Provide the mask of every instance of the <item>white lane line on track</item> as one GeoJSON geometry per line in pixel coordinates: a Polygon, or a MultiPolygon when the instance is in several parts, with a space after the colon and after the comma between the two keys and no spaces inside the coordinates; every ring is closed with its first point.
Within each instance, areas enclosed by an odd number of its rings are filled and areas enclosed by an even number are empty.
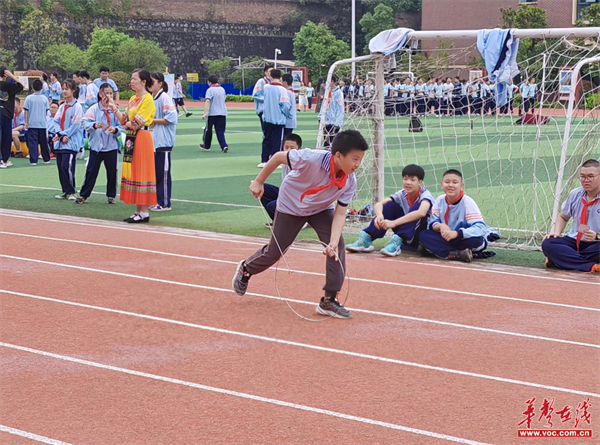
{"type": "Polygon", "coordinates": [[[468,377],[479,378],[498,382],[525,386],[600,398],[600,394],[541,384],[505,378],[435,366],[366,354],[286,340],[270,337],[202,325],[132,312],[73,302],[11,291],[0,290],[0,293],[62,304],[134,317],[214,332],[291,346],[371,360],[428,370],[453,374],[468,377]]]}
{"type": "Polygon", "coordinates": [[[32,433],[2,425],[0,425],[0,431],[15,435],[29,439],[38,442],[51,445],[71,445],[65,442],[32,433]]]}
{"type": "Polygon", "coordinates": [[[77,358],[7,343],[0,342],[0,347],[38,355],[55,359],[119,373],[184,386],[209,392],[278,406],[331,417],[380,427],[448,441],[468,445],[491,445],[466,439],[414,428],[338,412],[255,395],[196,383],[159,375],[147,373],[77,358]]]}
{"type": "MultiPolygon", "coordinates": [[[[571,393],[585,395],[589,395],[600,398],[600,394],[591,393],[587,393],[576,390],[525,382],[517,380],[509,379],[481,374],[467,372],[463,371],[411,362],[402,362],[404,365],[419,368],[444,372],[448,373],[497,381],[519,385],[537,387],[571,393]]],[[[199,288],[224,292],[233,293],[233,291],[228,291],[224,289],[214,288],[207,286],[203,286],[158,279],[106,271],[94,270],[97,272],[120,276],[143,279],[151,281],[184,286],[194,288],[199,288]]],[[[256,296],[269,299],[283,300],[281,298],[257,294],[253,294],[247,293],[247,295],[256,296]]],[[[304,304],[315,304],[302,301],[289,299],[286,301],[296,302],[304,304]]],[[[65,265],[63,267],[73,268],[81,270],[83,268],[65,265]]],[[[355,312],[374,313],[371,311],[362,311],[351,309],[355,312]]],[[[48,262],[35,261],[36,262],[48,264],[48,262]]],[[[0,256],[5,257],[5,254],[0,256]]]]}
{"type": "MultiPolygon", "coordinates": [[[[249,237],[236,235],[197,231],[197,234],[191,234],[192,229],[180,229],[163,226],[152,226],[144,228],[134,228],[124,224],[103,220],[97,220],[97,222],[91,222],[86,219],[64,215],[31,214],[27,212],[0,209],[1,216],[77,225],[99,228],[104,228],[153,234],[173,236],[203,240],[224,242],[257,246],[261,247],[269,240],[255,238],[255,241],[248,241],[249,237]]],[[[538,274],[534,275],[503,270],[489,269],[473,265],[466,267],[444,264],[437,261],[426,262],[414,260],[406,261],[395,259],[398,263],[415,264],[427,267],[443,268],[466,271],[470,273],[477,272],[492,274],[515,276],[539,280],[567,282],[579,285],[587,285],[600,286],[600,281],[586,281],[554,276],[549,276],[538,274]]],[[[301,247],[297,244],[292,246],[289,250],[317,253],[321,253],[319,249],[301,247]]],[[[389,259],[377,258],[369,258],[370,260],[383,261],[390,261],[389,259]]]]}
{"type": "MultiPolygon", "coordinates": [[[[362,278],[354,278],[350,277],[350,281],[357,281],[374,284],[394,286],[404,288],[424,290],[442,293],[447,293],[466,296],[509,301],[547,306],[589,311],[596,312],[600,312],[600,308],[595,308],[543,301],[518,298],[464,291],[447,289],[393,282],[362,278]]],[[[60,263],[46,262],[46,261],[7,255],[0,255],[0,257],[10,258],[25,261],[30,261],[65,267],[78,268],[81,270],[98,271],[104,273],[112,273],[114,272],[98,269],[88,268],[60,263]]],[[[297,273],[322,277],[324,274],[315,272],[297,271],[297,273]]],[[[146,280],[151,278],[136,276],[146,280]]],[[[133,277],[134,275],[127,275],[133,277]]]]}
{"type": "MultiPolygon", "coordinates": [[[[600,345],[546,337],[487,328],[429,319],[402,315],[390,313],[383,313],[387,316],[391,316],[402,319],[441,325],[503,335],[515,336],[518,337],[573,345],[596,348],[600,349],[600,345]]],[[[68,240],[64,239],[0,231],[0,234],[5,234],[40,239],[95,246],[155,254],[160,255],[177,257],[232,265],[237,265],[238,262],[187,255],[130,247],[105,244],[74,240],[68,240]]],[[[304,271],[291,270],[295,273],[311,275],[324,276],[324,274],[315,273],[304,271]]],[[[352,280],[360,281],[360,279],[352,278],[352,280]]],[[[360,311],[360,309],[352,309],[356,311],[360,311]]],[[[382,312],[375,312],[378,314],[382,312]]]]}

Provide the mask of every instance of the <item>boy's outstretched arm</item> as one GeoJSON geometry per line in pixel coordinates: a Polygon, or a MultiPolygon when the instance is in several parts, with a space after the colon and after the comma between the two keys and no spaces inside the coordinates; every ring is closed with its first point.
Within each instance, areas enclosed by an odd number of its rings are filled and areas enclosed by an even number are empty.
{"type": "Polygon", "coordinates": [[[327,247],[324,249],[323,254],[327,256],[334,257],[338,254],[338,246],[342,231],[345,224],[346,214],[346,206],[343,206],[338,203],[336,206],[332,223],[330,241],[327,247]]]}
{"type": "Polygon", "coordinates": [[[271,157],[264,167],[254,180],[251,181],[249,189],[255,198],[260,199],[264,192],[264,183],[272,173],[276,170],[278,166],[287,163],[287,152],[280,151],[271,157]]]}

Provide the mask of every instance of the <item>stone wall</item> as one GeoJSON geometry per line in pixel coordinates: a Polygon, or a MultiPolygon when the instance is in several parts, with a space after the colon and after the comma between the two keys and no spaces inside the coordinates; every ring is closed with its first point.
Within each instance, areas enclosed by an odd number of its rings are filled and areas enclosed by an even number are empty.
{"type": "MultiPolygon", "coordinates": [[[[200,68],[200,59],[214,59],[226,56],[234,57],[241,56],[258,55],[273,58],[275,48],[281,49],[280,59],[292,59],[293,40],[297,27],[233,23],[217,23],[171,19],[153,19],[131,18],[122,19],[110,18],[96,18],[86,28],[89,32],[96,26],[105,27],[113,27],[134,37],[143,36],[148,39],[156,41],[163,49],[170,59],[169,67],[172,72],[197,72],[200,68]]],[[[18,28],[18,15],[0,11],[0,31],[4,45],[9,49],[17,51],[18,66],[28,69],[33,67],[24,55],[18,28]]],[[[70,19],[64,16],[58,16],[59,22],[68,29],[67,39],[84,49],[88,44],[88,35],[70,19]]]]}

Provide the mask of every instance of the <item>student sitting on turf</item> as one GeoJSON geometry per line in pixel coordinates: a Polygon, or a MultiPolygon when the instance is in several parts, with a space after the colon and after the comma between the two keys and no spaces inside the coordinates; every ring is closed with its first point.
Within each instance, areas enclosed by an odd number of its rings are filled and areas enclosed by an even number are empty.
{"type": "Polygon", "coordinates": [[[21,140],[25,141],[27,130],[24,128],[26,127],[25,114],[22,109],[21,102],[19,98],[15,98],[14,113],[12,120],[12,139],[15,150],[16,153],[20,152],[20,145],[21,140]]]}
{"type": "Polygon", "coordinates": [[[262,272],[276,263],[292,243],[306,221],[314,228],[323,243],[328,243],[323,252],[327,257],[325,293],[317,308],[317,313],[339,318],[351,318],[351,313],[340,304],[337,297],[344,281],[345,261],[345,252],[342,231],[345,222],[346,208],[355,192],[357,183],[354,173],[359,167],[369,145],[358,131],[348,130],[338,133],[333,142],[331,151],[306,149],[275,153],[250,186],[250,190],[256,198],[261,198],[264,192],[264,183],[270,174],[280,165],[287,163],[291,170],[283,182],[279,194],[273,228],[273,234],[268,244],[247,259],[239,263],[232,281],[234,291],[239,295],[245,294],[251,276],[262,272]]]}
{"type": "Polygon", "coordinates": [[[462,175],[458,170],[450,169],[444,173],[442,180],[442,188],[445,194],[437,198],[432,210],[432,214],[429,221],[429,229],[420,233],[419,240],[421,245],[428,251],[434,254],[439,258],[471,262],[473,258],[473,252],[483,252],[487,247],[487,236],[489,232],[489,228],[485,223],[478,207],[473,199],[463,193],[464,184],[462,175]]]}
{"type": "Polygon", "coordinates": [[[388,229],[393,230],[394,234],[390,242],[380,250],[381,255],[392,256],[400,255],[403,244],[411,250],[416,250],[418,243],[418,234],[427,226],[427,219],[434,201],[433,195],[422,186],[425,173],[422,167],[410,163],[402,170],[403,184],[403,189],[381,202],[375,203],[374,210],[375,217],[367,228],[360,232],[358,241],[345,247],[348,252],[370,252],[375,250],[371,241],[384,237],[388,229]]]}
{"type": "Polygon", "coordinates": [[[546,268],[555,267],[568,270],[576,270],[584,272],[600,273],[600,163],[594,159],[584,162],[580,170],[579,177],[582,186],[572,190],[566,200],[562,205],[561,212],[555,222],[553,232],[545,236],[542,247],[546,260],[546,268]],[[573,223],[570,231],[563,238],[561,235],[570,218],[573,218],[573,223]]]}
{"type": "MultiPolygon", "coordinates": [[[[279,196],[279,187],[269,184],[264,184],[264,192],[260,200],[260,201],[272,220],[274,220],[278,196],[279,196]]],[[[293,149],[302,149],[302,140],[300,136],[294,133],[290,133],[284,137],[283,144],[283,151],[286,152],[293,149]]],[[[290,167],[286,164],[282,164],[282,182],[290,171],[290,167]]],[[[272,227],[272,223],[268,225],[272,227]]]]}
{"type": "Polygon", "coordinates": [[[114,91],[108,83],[100,85],[100,90],[97,96],[97,103],[89,108],[82,118],[82,127],[87,133],[90,152],[86,167],[85,178],[79,196],[74,202],[82,205],[90,197],[96,182],[101,165],[103,162],[106,170],[107,180],[106,194],[108,204],[116,204],[117,180],[117,173],[120,147],[119,140],[123,128],[115,113],[118,108],[113,99],[114,91]]]}

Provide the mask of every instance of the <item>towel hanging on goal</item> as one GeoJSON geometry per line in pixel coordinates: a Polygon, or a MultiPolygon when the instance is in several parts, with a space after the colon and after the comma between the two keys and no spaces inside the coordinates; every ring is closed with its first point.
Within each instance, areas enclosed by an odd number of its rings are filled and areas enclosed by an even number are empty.
{"type": "Polygon", "coordinates": [[[383,31],[378,34],[369,41],[369,49],[371,53],[381,53],[387,56],[394,53],[403,47],[404,47],[408,40],[408,35],[414,30],[407,28],[397,28],[395,29],[383,31]]]}
{"type": "Polygon", "coordinates": [[[501,29],[486,30],[478,31],[477,42],[477,47],[482,57],[484,58],[489,80],[497,84],[496,105],[499,107],[506,105],[508,100],[507,95],[507,83],[511,80],[520,72],[516,61],[519,45],[519,39],[513,38],[513,30],[501,29]]]}

